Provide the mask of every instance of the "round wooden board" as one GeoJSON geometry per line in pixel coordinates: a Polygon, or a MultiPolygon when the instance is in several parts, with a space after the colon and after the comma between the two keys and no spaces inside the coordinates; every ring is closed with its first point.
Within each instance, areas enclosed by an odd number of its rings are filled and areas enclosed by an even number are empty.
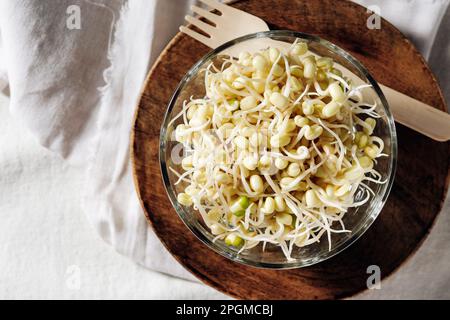
{"type": "MultiPolygon", "coordinates": [[[[132,158],[136,185],[147,217],[156,233],[173,256],[184,266],[205,283],[233,297],[243,299],[331,299],[348,297],[366,289],[367,267],[375,264],[381,268],[382,277],[388,276],[414,252],[425,238],[441,208],[447,190],[450,164],[450,144],[435,142],[398,124],[398,169],[392,193],[384,209],[372,227],[350,248],[333,258],[317,265],[301,269],[282,271],[256,269],[236,264],[215,253],[195,238],[180,219],[172,207],[164,189],[159,166],[159,140],[160,128],[167,105],[178,83],[193,64],[209,51],[207,47],[179,33],[164,51],[149,75],[137,112],[132,141],[132,158]]],[[[322,0],[278,0],[275,7],[272,0],[242,0],[232,5],[260,17],[269,23],[271,29],[287,29],[318,35],[344,48],[362,61],[378,81],[445,111],[445,103],[437,83],[421,56],[407,39],[389,23],[383,20],[381,30],[369,30],[366,26],[368,15],[365,8],[348,1],[322,0]]]]}

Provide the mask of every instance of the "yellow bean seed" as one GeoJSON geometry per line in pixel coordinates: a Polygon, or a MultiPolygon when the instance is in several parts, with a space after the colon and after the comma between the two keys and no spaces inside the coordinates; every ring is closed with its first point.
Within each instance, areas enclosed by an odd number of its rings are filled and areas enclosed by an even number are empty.
{"type": "Polygon", "coordinates": [[[208,218],[213,221],[219,221],[222,216],[221,211],[221,210],[217,208],[214,208],[210,210],[207,215],[208,215],[208,218]]]}
{"type": "Polygon", "coordinates": [[[332,155],[336,153],[336,149],[332,146],[329,144],[325,144],[324,146],[323,144],[323,148],[322,146],[324,152],[328,155],[332,155]]]}
{"type": "Polygon", "coordinates": [[[184,206],[191,206],[193,203],[191,198],[188,194],[184,193],[180,193],[179,195],[178,193],[177,199],[179,203],[180,204],[184,206]]]}
{"type": "Polygon", "coordinates": [[[219,224],[216,223],[216,224],[211,225],[210,230],[211,228],[211,233],[214,235],[219,235],[225,232],[224,228],[219,224]]]}
{"type": "Polygon", "coordinates": [[[245,85],[247,81],[243,78],[241,77],[239,77],[233,81],[232,86],[235,89],[240,90],[245,88],[245,85]]]}
{"type": "Polygon", "coordinates": [[[317,196],[315,191],[313,190],[308,190],[307,192],[306,190],[305,196],[306,204],[308,208],[313,208],[320,207],[322,204],[320,200],[317,196]]]}
{"type": "Polygon", "coordinates": [[[205,124],[208,120],[207,118],[202,115],[200,115],[196,114],[193,119],[190,120],[189,125],[192,127],[199,127],[205,124]]]}
{"type": "Polygon", "coordinates": [[[265,200],[263,208],[265,214],[272,214],[275,210],[275,200],[271,197],[267,197],[265,200]]]}
{"type": "Polygon", "coordinates": [[[280,184],[283,189],[285,189],[289,187],[295,179],[290,177],[285,177],[280,180],[280,184]]]}
{"type": "Polygon", "coordinates": [[[229,96],[233,95],[232,91],[230,89],[228,84],[224,82],[225,83],[220,83],[218,88],[218,92],[225,96],[229,96]]]}
{"type": "Polygon", "coordinates": [[[283,134],[278,134],[271,137],[270,142],[272,148],[280,148],[285,146],[289,144],[291,140],[292,139],[288,136],[283,134]]]}
{"type": "Polygon", "coordinates": [[[315,176],[319,178],[325,179],[328,178],[328,173],[326,169],[327,168],[321,167],[319,167],[316,172],[315,176]]]}
{"type": "Polygon", "coordinates": [[[363,131],[368,135],[371,136],[376,126],[376,120],[372,118],[368,118],[364,121],[369,127],[370,128],[364,127],[363,131]]]}
{"type": "Polygon", "coordinates": [[[280,93],[278,92],[273,92],[270,97],[270,101],[273,105],[279,109],[283,110],[287,105],[288,103],[288,99],[280,93]]]}
{"type": "Polygon", "coordinates": [[[264,93],[265,91],[265,83],[262,81],[253,81],[253,86],[256,91],[260,94],[264,93]]]}
{"type": "Polygon", "coordinates": [[[248,198],[249,197],[241,196],[230,206],[230,212],[234,214],[240,211],[244,211],[250,206],[250,202],[248,198]]]}
{"type": "Polygon", "coordinates": [[[325,189],[325,191],[328,197],[333,198],[335,195],[335,189],[333,185],[328,184],[325,189]]]}
{"type": "Polygon", "coordinates": [[[250,145],[256,148],[257,147],[261,146],[263,143],[264,137],[262,133],[254,132],[249,139],[250,145]]]}
{"type": "Polygon", "coordinates": [[[259,167],[263,169],[266,169],[272,165],[272,159],[267,155],[263,155],[260,159],[259,163],[259,167]]]}
{"type": "Polygon", "coordinates": [[[193,157],[191,156],[186,156],[182,161],[182,168],[187,171],[192,169],[193,167],[193,157]]]}
{"type": "Polygon", "coordinates": [[[254,128],[250,127],[245,127],[240,130],[241,135],[247,138],[251,137],[256,131],[254,128]]]}
{"type": "MultiPolygon", "coordinates": [[[[265,80],[267,78],[268,74],[268,70],[256,70],[253,74],[252,78],[255,79],[265,80]]],[[[263,83],[266,81],[262,81],[263,83]]]]}
{"type": "Polygon", "coordinates": [[[230,233],[225,239],[225,244],[229,246],[238,247],[242,246],[244,242],[244,240],[235,233],[230,233]]]}
{"type": "Polygon", "coordinates": [[[318,84],[326,83],[327,78],[326,73],[322,70],[318,70],[317,73],[316,77],[318,82],[320,83],[318,84]]]}
{"type": "Polygon", "coordinates": [[[254,96],[248,96],[241,100],[240,105],[241,110],[247,111],[256,107],[258,102],[254,96]]]}
{"type": "Polygon", "coordinates": [[[326,57],[322,57],[318,59],[317,60],[317,65],[319,68],[323,68],[328,69],[332,68],[333,64],[333,60],[330,58],[326,57]]]}
{"type": "Polygon", "coordinates": [[[310,61],[311,60],[306,60],[304,66],[304,77],[307,79],[313,79],[316,75],[317,67],[315,63],[310,61]]]}
{"type": "Polygon", "coordinates": [[[361,178],[364,174],[364,170],[356,166],[354,166],[348,169],[347,170],[344,175],[347,180],[351,181],[355,181],[361,178]]]}
{"type": "Polygon", "coordinates": [[[215,181],[219,184],[226,184],[232,181],[229,175],[225,173],[221,172],[220,172],[215,175],[215,181]]]}
{"type": "Polygon", "coordinates": [[[321,126],[317,125],[314,125],[310,127],[308,126],[305,132],[305,138],[308,140],[314,140],[321,136],[323,132],[323,128],[321,126]]]}
{"type": "Polygon", "coordinates": [[[235,126],[231,123],[228,123],[224,124],[218,128],[218,132],[220,137],[224,139],[226,139],[230,137],[231,132],[234,128],[235,126]]]}
{"type": "Polygon", "coordinates": [[[304,160],[310,158],[310,153],[309,149],[305,146],[300,146],[297,150],[296,152],[300,159],[298,160],[304,160]]]}
{"type": "Polygon", "coordinates": [[[358,143],[358,147],[361,149],[365,148],[367,146],[369,139],[367,135],[361,134],[363,135],[360,135],[358,143]]]}
{"type": "Polygon", "coordinates": [[[252,155],[251,155],[244,158],[243,163],[244,167],[251,171],[255,170],[256,169],[258,165],[258,161],[256,157],[252,155]]]}
{"type": "Polygon", "coordinates": [[[278,212],[282,212],[286,209],[286,205],[285,201],[282,196],[277,196],[274,198],[275,202],[275,210],[278,212]]]}
{"type": "Polygon", "coordinates": [[[339,112],[341,107],[340,104],[334,101],[333,101],[329,103],[322,109],[322,114],[325,119],[330,118],[334,116],[339,112]]]}
{"type": "Polygon", "coordinates": [[[262,178],[258,175],[252,175],[250,179],[250,185],[253,190],[258,193],[262,193],[264,190],[264,184],[262,178]]]}
{"type": "Polygon", "coordinates": [[[284,73],[284,69],[280,66],[278,64],[273,66],[273,75],[276,77],[281,77],[284,73]]]}
{"type": "Polygon", "coordinates": [[[297,127],[295,122],[294,119],[289,119],[291,120],[288,120],[286,127],[286,131],[290,133],[290,132],[294,131],[297,127]]]}
{"type": "Polygon", "coordinates": [[[329,89],[330,96],[332,97],[333,101],[340,102],[340,103],[344,102],[346,98],[344,93],[341,87],[338,82],[334,82],[330,84],[328,89],[329,89]]]}
{"type": "Polygon", "coordinates": [[[377,158],[379,153],[378,147],[374,146],[376,145],[370,145],[372,146],[368,146],[364,149],[364,153],[368,156],[373,159],[377,158]]]}
{"type": "Polygon", "coordinates": [[[241,62],[250,58],[251,56],[252,55],[248,52],[241,52],[239,55],[238,59],[240,59],[237,61],[241,62]]]}
{"type": "Polygon", "coordinates": [[[293,219],[291,214],[285,213],[280,213],[276,215],[276,221],[281,224],[286,225],[292,225],[293,219]]]}
{"type": "Polygon", "coordinates": [[[326,160],[325,165],[330,172],[336,172],[337,170],[336,166],[338,159],[336,155],[332,154],[331,153],[328,157],[327,162],[326,160]]]}
{"type": "MultiPolygon", "coordinates": [[[[250,56],[249,58],[242,61],[242,64],[244,67],[248,67],[252,66],[252,60],[253,60],[250,56]]],[[[249,70],[248,69],[244,69],[240,71],[244,74],[248,74],[249,72],[249,70]]]]}
{"type": "Polygon", "coordinates": [[[298,236],[295,240],[294,244],[298,247],[304,247],[305,245],[306,240],[308,239],[307,234],[302,234],[298,236]]]}
{"type": "Polygon", "coordinates": [[[275,63],[278,58],[279,58],[280,54],[279,50],[275,48],[272,48],[272,46],[269,50],[269,57],[271,62],[274,63],[275,63]]]}
{"type": "Polygon", "coordinates": [[[231,68],[229,68],[225,70],[224,71],[222,74],[223,78],[227,83],[231,84],[238,76],[236,73],[235,74],[231,68]]]}
{"type": "Polygon", "coordinates": [[[184,191],[185,191],[186,194],[192,197],[193,196],[197,195],[200,191],[200,190],[191,185],[187,187],[186,187],[184,191]]]}
{"type": "Polygon", "coordinates": [[[336,69],[334,68],[330,70],[330,72],[340,77],[344,76],[343,75],[342,72],[338,69],[336,69]]]}
{"type": "Polygon", "coordinates": [[[303,76],[303,71],[302,67],[298,66],[299,65],[295,65],[290,67],[290,72],[292,76],[299,78],[303,76]]]}
{"type": "Polygon", "coordinates": [[[207,179],[206,180],[206,176],[204,172],[202,171],[195,171],[193,174],[193,180],[199,183],[205,183],[207,179]]]}
{"type": "MultiPolygon", "coordinates": [[[[308,188],[309,188],[307,183],[303,181],[301,182],[297,185],[296,190],[300,192],[304,192],[308,190],[308,188]]],[[[298,197],[299,199],[302,197],[298,197]]]]}
{"type": "Polygon", "coordinates": [[[187,111],[187,114],[186,115],[188,120],[192,120],[195,115],[196,111],[197,111],[197,107],[195,106],[190,107],[187,111]]]}
{"type": "Polygon", "coordinates": [[[364,157],[359,157],[358,160],[360,164],[363,169],[369,169],[373,168],[373,163],[372,159],[366,156],[362,156],[364,157]]]}
{"type": "Polygon", "coordinates": [[[244,150],[248,149],[249,145],[249,140],[242,136],[239,136],[235,138],[234,141],[235,144],[239,149],[244,150]]]}
{"type": "Polygon", "coordinates": [[[275,167],[279,169],[280,170],[282,170],[286,169],[289,164],[290,163],[286,160],[281,158],[276,158],[275,161],[275,167]]]}
{"type": "Polygon", "coordinates": [[[314,105],[312,103],[304,102],[302,105],[302,110],[304,115],[308,116],[313,114],[315,110],[314,105]]]}
{"type": "Polygon", "coordinates": [[[289,176],[293,177],[297,177],[300,173],[301,171],[300,167],[298,163],[291,163],[288,167],[287,171],[289,175],[289,176]]]}
{"type": "Polygon", "coordinates": [[[294,45],[291,51],[291,54],[299,56],[299,55],[303,55],[307,53],[308,49],[308,45],[306,43],[302,42],[301,42],[294,45]]]}
{"type": "Polygon", "coordinates": [[[250,172],[247,168],[243,167],[241,169],[241,175],[246,178],[248,178],[250,176],[250,172]]]}
{"type": "Polygon", "coordinates": [[[295,92],[297,92],[303,90],[304,88],[303,84],[295,77],[291,77],[289,81],[290,85],[291,85],[291,89],[295,92]]]}
{"type": "Polygon", "coordinates": [[[200,105],[198,109],[196,115],[197,116],[204,118],[207,118],[212,116],[214,112],[214,108],[210,107],[212,106],[204,105],[200,105]]]}
{"type": "Polygon", "coordinates": [[[253,58],[252,63],[253,67],[257,70],[264,70],[267,68],[268,64],[268,63],[265,57],[261,55],[257,55],[253,58]]]}
{"type": "Polygon", "coordinates": [[[299,127],[301,128],[309,124],[309,119],[305,117],[299,115],[294,118],[294,120],[295,124],[299,127]]]}
{"type": "Polygon", "coordinates": [[[338,187],[334,193],[335,196],[338,197],[342,197],[349,193],[351,190],[351,186],[352,185],[346,184],[342,186],[338,187]]]}
{"type": "Polygon", "coordinates": [[[182,143],[186,141],[186,137],[187,135],[185,131],[189,128],[185,125],[181,124],[177,126],[175,132],[175,138],[178,142],[182,143]]]}

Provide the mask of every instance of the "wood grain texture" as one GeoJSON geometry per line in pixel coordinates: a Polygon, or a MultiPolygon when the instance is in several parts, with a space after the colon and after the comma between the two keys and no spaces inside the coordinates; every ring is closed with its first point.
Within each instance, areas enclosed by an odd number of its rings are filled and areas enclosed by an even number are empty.
{"type": "MultiPolygon", "coordinates": [[[[136,184],[147,218],[166,247],[179,262],[205,283],[233,297],[244,299],[331,299],[348,297],[366,289],[367,269],[369,265],[380,265],[383,277],[388,276],[406,260],[418,247],[429,232],[444,200],[449,180],[450,154],[449,143],[437,143],[398,124],[398,169],[392,193],[383,211],[370,229],[350,248],[333,258],[312,267],[285,271],[263,270],[238,265],[220,256],[201,243],[184,225],[170,204],[163,185],[159,165],[159,134],[166,107],[178,83],[193,64],[209,51],[207,47],[179,33],[165,50],[149,75],[137,112],[132,139],[132,159],[136,184]]],[[[260,17],[267,21],[272,29],[286,29],[318,35],[346,49],[361,61],[378,81],[445,111],[445,103],[436,81],[422,58],[413,46],[400,32],[383,19],[381,30],[369,30],[366,26],[367,14],[364,8],[348,1],[322,0],[278,0],[275,7],[272,0],[247,0],[235,2],[234,6],[260,17]]]]}

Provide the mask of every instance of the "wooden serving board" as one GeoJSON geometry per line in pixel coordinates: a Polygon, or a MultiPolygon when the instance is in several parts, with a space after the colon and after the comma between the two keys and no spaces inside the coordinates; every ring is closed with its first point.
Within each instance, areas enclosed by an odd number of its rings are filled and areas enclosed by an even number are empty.
{"type": "MultiPolygon", "coordinates": [[[[450,163],[450,144],[433,141],[398,124],[398,170],[391,195],[383,211],[369,230],[349,249],[329,260],[309,268],[281,271],[256,269],[237,264],[215,253],[199,241],[185,226],[172,207],[166,194],[161,177],[159,161],[159,140],[160,128],[168,102],[179,82],[192,65],[210,50],[206,47],[182,34],[178,34],[166,48],[150,73],[137,111],[132,138],[132,158],[136,186],[147,217],[156,233],[173,256],[186,268],[205,283],[235,298],[248,299],[331,299],[348,297],[366,289],[367,269],[369,265],[379,265],[383,277],[387,277],[417,249],[429,232],[442,206],[448,186],[450,163]]],[[[369,30],[366,26],[368,15],[365,8],[348,1],[322,0],[277,0],[275,6],[273,0],[241,0],[232,5],[260,17],[269,23],[271,29],[287,29],[317,35],[341,46],[359,59],[379,82],[446,111],[444,99],[436,81],[423,59],[412,44],[392,25],[383,20],[381,30],[369,30]]]]}

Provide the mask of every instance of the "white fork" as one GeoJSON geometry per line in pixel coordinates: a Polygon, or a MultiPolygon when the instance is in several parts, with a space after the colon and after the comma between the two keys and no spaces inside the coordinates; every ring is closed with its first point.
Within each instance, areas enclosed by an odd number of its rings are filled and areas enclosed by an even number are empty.
{"type": "MultiPolygon", "coordinates": [[[[237,38],[248,34],[270,30],[266,22],[259,18],[250,14],[213,0],[198,0],[211,8],[217,10],[220,15],[211,12],[196,6],[191,7],[192,11],[212,22],[215,26],[206,23],[197,18],[190,16],[186,16],[186,21],[195,26],[209,36],[206,36],[184,26],[180,26],[180,31],[209,47],[214,49],[227,42],[237,38]]],[[[380,84],[382,90],[387,99],[392,113],[396,122],[400,123],[437,141],[446,141],[450,140],[450,115],[393,89],[380,84]]],[[[226,52],[235,56],[237,52],[244,51],[251,51],[246,48],[238,47],[232,52],[226,52]]]]}
{"type": "Polygon", "coordinates": [[[270,30],[265,21],[248,13],[218,2],[215,0],[198,0],[221,13],[220,16],[197,6],[191,6],[192,11],[212,22],[216,25],[213,26],[189,15],[185,17],[186,21],[200,29],[210,37],[207,37],[195,31],[184,26],[180,26],[180,31],[186,34],[211,48],[216,48],[225,43],[233,39],[253,33],[270,30]]]}

